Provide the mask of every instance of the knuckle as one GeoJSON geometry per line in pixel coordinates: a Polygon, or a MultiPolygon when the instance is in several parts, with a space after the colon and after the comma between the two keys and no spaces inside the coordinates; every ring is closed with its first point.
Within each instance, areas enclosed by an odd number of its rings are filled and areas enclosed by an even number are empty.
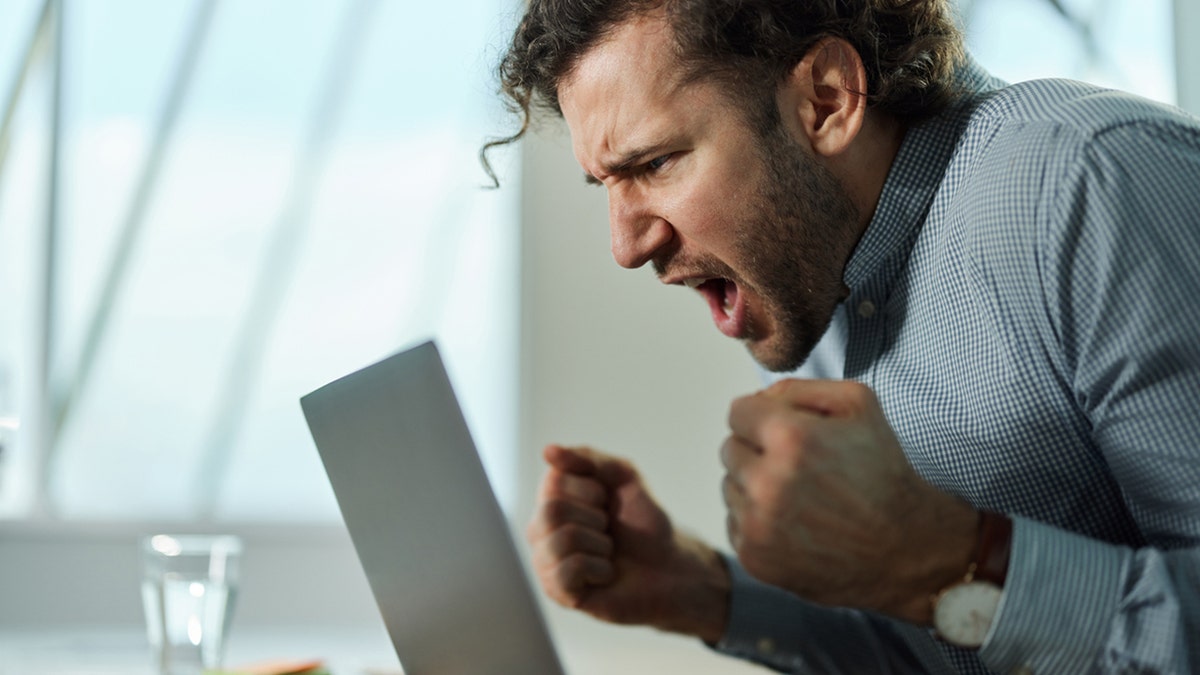
{"type": "Polygon", "coordinates": [[[748,503],[756,504],[762,501],[766,490],[764,484],[767,479],[757,473],[744,478],[743,482],[739,487],[748,503]]]}
{"type": "Polygon", "coordinates": [[[580,500],[590,503],[594,503],[601,498],[603,490],[593,479],[573,475],[563,474],[557,478],[551,490],[552,495],[559,498],[580,500]]]}
{"type": "Polygon", "coordinates": [[[542,508],[542,512],[546,523],[552,526],[557,526],[569,522],[571,514],[573,510],[572,505],[566,500],[559,498],[553,498],[546,501],[542,508]]]}
{"type": "Polygon", "coordinates": [[[874,404],[876,400],[875,394],[872,388],[863,383],[855,381],[846,381],[846,397],[860,410],[864,409],[874,404]]]}
{"type": "Polygon", "coordinates": [[[586,559],[585,555],[581,553],[572,553],[562,558],[557,570],[557,579],[560,586],[567,591],[575,591],[584,587],[585,583],[586,559]]]}
{"type": "Polygon", "coordinates": [[[561,558],[553,573],[554,578],[558,586],[564,589],[572,588],[576,585],[582,562],[578,555],[572,555],[561,558]]]}
{"type": "Polygon", "coordinates": [[[578,600],[575,594],[557,583],[556,580],[544,585],[547,593],[555,602],[564,607],[573,608],[578,604],[578,600]]]}
{"type": "Polygon", "coordinates": [[[587,539],[587,533],[583,527],[573,523],[569,523],[560,528],[557,535],[559,550],[565,554],[579,550],[583,547],[587,539]]]}
{"type": "Polygon", "coordinates": [[[811,431],[808,426],[788,417],[775,416],[766,422],[763,434],[765,440],[769,446],[778,451],[795,451],[806,447],[811,441],[811,431]]]}
{"type": "Polygon", "coordinates": [[[545,480],[548,494],[557,496],[562,495],[565,491],[565,486],[568,480],[568,474],[561,472],[556,472],[547,476],[545,480]]]}
{"type": "Polygon", "coordinates": [[[741,415],[742,411],[756,395],[747,395],[735,398],[730,404],[727,419],[727,424],[732,426],[735,419],[741,415]]]}
{"type": "Polygon", "coordinates": [[[724,440],[719,449],[719,458],[722,466],[729,469],[732,457],[732,450],[733,436],[727,436],[724,440]]]}
{"type": "Polygon", "coordinates": [[[800,381],[794,378],[782,378],[768,386],[765,391],[772,394],[784,394],[795,386],[799,385],[800,381]]]}
{"type": "Polygon", "coordinates": [[[539,572],[537,576],[539,584],[546,594],[558,602],[559,590],[553,575],[543,573],[539,572]]]}
{"type": "Polygon", "coordinates": [[[727,507],[734,508],[741,491],[741,487],[735,479],[730,474],[726,474],[723,478],[721,487],[724,500],[727,507]]]}
{"type": "Polygon", "coordinates": [[[593,479],[587,479],[583,484],[583,488],[591,504],[595,506],[601,507],[607,503],[609,499],[608,491],[597,481],[593,479]]]}
{"type": "Polygon", "coordinates": [[[731,513],[726,515],[726,531],[727,537],[736,554],[740,555],[740,551],[742,544],[740,528],[736,517],[731,513]]]}
{"type": "Polygon", "coordinates": [[[742,488],[747,495],[757,503],[770,503],[776,494],[780,476],[774,472],[758,472],[746,477],[742,488]]]}
{"type": "Polygon", "coordinates": [[[550,516],[547,504],[543,503],[535,512],[525,529],[525,535],[526,541],[532,545],[538,545],[552,535],[556,526],[550,516]]]}
{"type": "Polygon", "coordinates": [[[572,477],[569,485],[564,486],[564,491],[568,494],[574,495],[586,501],[593,502],[597,499],[600,489],[596,482],[590,478],[572,477]]]}

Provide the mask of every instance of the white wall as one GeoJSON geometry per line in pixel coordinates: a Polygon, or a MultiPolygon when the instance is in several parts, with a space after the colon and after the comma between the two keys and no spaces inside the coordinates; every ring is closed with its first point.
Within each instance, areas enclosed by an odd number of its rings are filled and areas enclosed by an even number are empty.
{"type": "MultiPolygon", "coordinates": [[[[606,191],[585,184],[562,124],[547,122],[539,133],[523,142],[523,362],[523,474],[527,480],[540,474],[540,448],[548,442],[579,443],[632,458],[650,485],[682,526],[719,542],[724,540],[724,510],[720,499],[718,447],[726,434],[725,420],[730,400],[759,386],[752,362],[741,345],[722,336],[713,326],[707,304],[692,290],[660,285],[649,267],[634,271],[619,268],[610,255],[606,191]]],[[[533,485],[523,488],[522,516],[528,515],[533,485]]]]}
{"type": "Polygon", "coordinates": [[[1200,42],[1195,39],[1196,30],[1200,25],[1200,3],[1195,0],[1175,0],[1174,27],[1178,105],[1196,115],[1200,115],[1200,42]]]}
{"type": "MultiPolygon", "coordinates": [[[[522,204],[522,392],[521,494],[516,517],[519,526],[527,522],[542,469],[540,450],[546,443],[584,444],[632,459],[678,526],[726,549],[718,449],[727,432],[726,417],[731,398],[757,389],[759,380],[745,348],[716,331],[706,304],[691,290],[660,285],[649,268],[632,271],[619,268],[610,255],[606,194],[602,188],[586,185],[561,122],[546,122],[538,133],[523,141],[522,204]]],[[[762,673],[760,668],[713,654],[694,640],[641,629],[609,626],[544,602],[550,625],[562,649],[568,672],[582,672],[600,662],[614,666],[613,672],[762,673]]]]}

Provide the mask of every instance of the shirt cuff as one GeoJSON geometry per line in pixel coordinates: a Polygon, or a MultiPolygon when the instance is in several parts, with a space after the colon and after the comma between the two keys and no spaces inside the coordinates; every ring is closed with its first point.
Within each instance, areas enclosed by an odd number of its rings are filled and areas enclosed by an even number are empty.
{"type": "Polygon", "coordinates": [[[790,635],[796,628],[789,619],[800,600],[786,591],[759,581],[750,576],[735,559],[723,555],[731,577],[730,610],[725,635],[713,648],[723,653],[779,669],[787,668],[791,659],[780,650],[795,638],[790,635]]]}
{"type": "Polygon", "coordinates": [[[1063,673],[1088,672],[1105,644],[1111,623],[1118,610],[1122,580],[1132,554],[1129,550],[1019,517],[1014,517],[1012,551],[1005,587],[994,623],[980,651],[980,657],[989,668],[1003,672],[1021,671],[1063,673]]]}
{"type": "MultiPolygon", "coordinates": [[[[874,623],[865,613],[850,609],[825,607],[810,603],[782,589],[760,582],[752,577],[733,559],[726,557],[725,561],[731,576],[730,613],[725,634],[715,648],[723,653],[786,672],[858,673],[907,672],[929,672],[929,667],[899,668],[901,663],[914,663],[904,640],[888,628],[874,623]]],[[[928,635],[912,628],[926,643],[933,644],[928,635]]]]}

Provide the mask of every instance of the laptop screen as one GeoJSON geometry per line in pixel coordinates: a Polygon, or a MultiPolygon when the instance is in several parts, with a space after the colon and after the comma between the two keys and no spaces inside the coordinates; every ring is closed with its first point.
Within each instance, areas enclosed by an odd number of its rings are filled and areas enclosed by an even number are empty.
{"type": "Polygon", "coordinates": [[[427,342],[341,378],[301,398],[302,407],[360,561],[402,665],[408,675],[562,673],[561,667],[503,514],[492,492],[435,344],[427,342]]]}

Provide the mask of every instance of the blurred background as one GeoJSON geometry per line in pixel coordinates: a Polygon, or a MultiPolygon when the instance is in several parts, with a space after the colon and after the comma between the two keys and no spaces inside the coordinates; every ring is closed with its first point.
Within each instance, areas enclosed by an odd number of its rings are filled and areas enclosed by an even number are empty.
{"type": "MultiPolygon", "coordinates": [[[[0,4],[0,522],[0,673],[60,649],[63,639],[103,649],[141,645],[137,541],[159,531],[235,533],[247,542],[236,626],[325,626],[365,637],[388,661],[382,629],[297,403],[299,396],[336,377],[428,337],[439,340],[498,497],[519,533],[529,515],[545,442],[585,443],[631,457],[681,526],[720,544],[724,535],[717,456],[728,402],[759,384],[743,348],[714,331],[704,304],[678,288],[662,288],[649,270],[622,271],[609,258],[606,195],[585,185],[561,123],[547,119],[532,138],[492,154],[501,187],[492,191],[476,157],[480,143],[515,130],[495,93],[493,70],[519,12],[519,0],[466,0],[452,4],[361,0],[6,0],[0,4]]],[[[1200,112],[1200,47],[1181,38],[1200,29],[1200,6],[1190,0],[958,0],[958,12],[976,60],[1009,82],[1053,75],[1088,80],[1200,112]]],[[[549,608],[573,673],[603,660],[587,645],[624,644],[630,653],[665,654],[694,673],[748,670],[677,638],[600,626],[549,608]]]]}

